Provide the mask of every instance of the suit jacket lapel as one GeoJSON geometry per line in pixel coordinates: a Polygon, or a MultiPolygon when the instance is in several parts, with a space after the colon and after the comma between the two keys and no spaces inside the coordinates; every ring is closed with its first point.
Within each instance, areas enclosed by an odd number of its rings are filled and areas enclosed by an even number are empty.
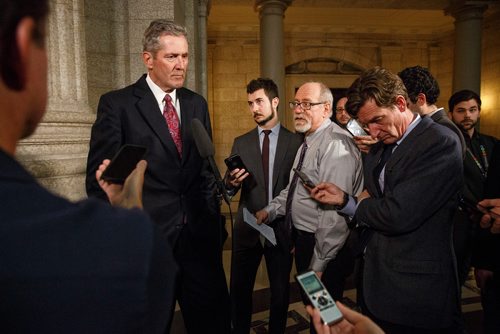
{"type": "Polygon", "coordinates": [[[181,116],[181,136],[183,144],[182,155],[182,162],[186,161],[187,157],[189,156],[192,145],[187,144],[191,135],[191,122],[194,117],[194,107],[193,102],[186,98],[182,88],[177,89],[177,96],[179,100],[180,104],[181,116]]]}
{"type": "Polygon", "coordinates": [[[138,110],[166,149],[173,157],[176,157],[175,161],[180,161],[178,152],[171,136],[170,135],[168,127],[165,120],[162,115],[155,98],[148,86],[144,76],[137,81],[134,93],[139,99],[136,105],[138,110]]]}

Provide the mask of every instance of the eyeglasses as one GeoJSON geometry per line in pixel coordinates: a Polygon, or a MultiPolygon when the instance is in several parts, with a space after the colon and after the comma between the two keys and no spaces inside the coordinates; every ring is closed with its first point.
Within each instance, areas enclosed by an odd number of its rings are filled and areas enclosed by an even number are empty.
{"type": "Polygon", "coordinates": [[[327,103],[328,102],[302,102],[292,101],[294,102],[289,102],[289,107],[293,110],[299,106],[303,110],[309,110],[314,106],[327,103]]]}
{"type": "Polygon", "coordinates": [[[336,114],[341,114],[345,111],[347,110],[343,108],[337,108],[336,110],[336,114]]]}

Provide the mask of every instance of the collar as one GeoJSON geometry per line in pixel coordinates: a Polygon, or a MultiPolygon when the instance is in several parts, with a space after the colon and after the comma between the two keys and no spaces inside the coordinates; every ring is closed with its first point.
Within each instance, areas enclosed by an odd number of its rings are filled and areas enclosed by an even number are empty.
{"type": "Polygon", "coordinates": [[[410,124],[401,138],[401,139],[396,142],[397,145],[399,146],[401,143],[409,134],[421,121],[422,119],[420,115],[418,114],[413,114],[416,115],[416,116],[410,124]]]}
{"type": "MultiPolygon", "coordinates": [[[[158,103],[158,105],[163,105],[166,92],[164,91],[155,83],[153,81],[148,73],[146,77],[146,81],[149,87],[153,93],[158,103]]],[[[177,92],[175,88],[173,91],[168,93],[171,97],[172,101],[176,101],[176,94],[177,92]]],[[[175,102],[173,102],[174,104],[175,106],[175,102]]]]}
{"type": "Polygon", "coordinates": [[[306,136],[305,139],[308,143],[309,143],[319,136],[320,136],[321,132],[327,128],[332,122],[330,119],[331,118],[326,118],[323,122],[319,127],[319,128],[315,130],[312,134],[306,136]]]}
{"type": "MultiPolygon", "coordinates": [[[[273,135],[277,135],[279,134],[280,126],[280,122],[278,122],[274,127],[269,130],[273,131],[270,133],[273,135]]],[[[261,135],[264,130],[262,127],[258,126],[257,127],[259,136],[261,135]]]]}
{"type": "Polygon", "coordinates": [[[433,117],[431,116],[442,110],[444,110],[444,108],[440,107],[442,108],[439,108],[430,113],[425,116],[429,117],[433,117]]]}

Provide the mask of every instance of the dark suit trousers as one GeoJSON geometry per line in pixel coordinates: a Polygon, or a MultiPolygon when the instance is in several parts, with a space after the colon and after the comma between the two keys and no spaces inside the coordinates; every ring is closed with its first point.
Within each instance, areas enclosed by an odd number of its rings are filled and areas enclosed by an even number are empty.
{"type": "Polygon", "coordinates": [[[184,227],[179,235],[174,252],[174,256],[179,266],[179,273],[177,281],[176,294],[181,310],[187,332],[191,334],[208,332],[225,334],[230,332],[230,313],[229,298],[223,266],[219,240],[214,240],[208,244],[203,244],[197,241],[190,233],[188,228],[184,227]]]}
{"type": "Polygon", "coordinates": [[[283,251],[281,247],[262,247],[261,243],[257,242],[254,247],[238,250],[233,250],[232,255],[230,291],[233,327],[233,334],[248,334],[250,330],[252,311],[252,295],[257,271],[263,254],[264,255],[270,284],[271,299],[270,302],[270,316],[268,333],[275,334],[281,334],[285,332],[289,300],[289,279],[292,263],[292,255],[283,251]]]}
{"type": "MultiPolygon", "coordinates": [[[[334,300],[342,300],[345,283],[346,273],[346,268],[342,267],[341,250],[335,259],[330,260],[322,276],[322,281],[334,300]]],[[[295,257],[296,269],[299,274],[309,269],[314,250],[315,240],[314,234],[300,230],[294,229],[295,241],[295,257]]],[[[303,301],[308,304],[309,302],[301,292],[303,301]]],[[[314,327],[310,326],[310,332],[315,333],[314,327]]]]}

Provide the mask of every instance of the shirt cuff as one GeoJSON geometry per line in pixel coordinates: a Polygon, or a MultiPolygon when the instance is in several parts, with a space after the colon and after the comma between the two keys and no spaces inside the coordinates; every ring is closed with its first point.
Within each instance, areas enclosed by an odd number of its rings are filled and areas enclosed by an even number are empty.
{"type": "Polygon", "coordinates": [[[344,215],[346,215],[352,218],[354,215],[356,211],[358,204],[356,200],[353,196],[349,195],[349,198],[347,203],[344,207],[343,209],[337,211],[340,213],[344,215]]]}

